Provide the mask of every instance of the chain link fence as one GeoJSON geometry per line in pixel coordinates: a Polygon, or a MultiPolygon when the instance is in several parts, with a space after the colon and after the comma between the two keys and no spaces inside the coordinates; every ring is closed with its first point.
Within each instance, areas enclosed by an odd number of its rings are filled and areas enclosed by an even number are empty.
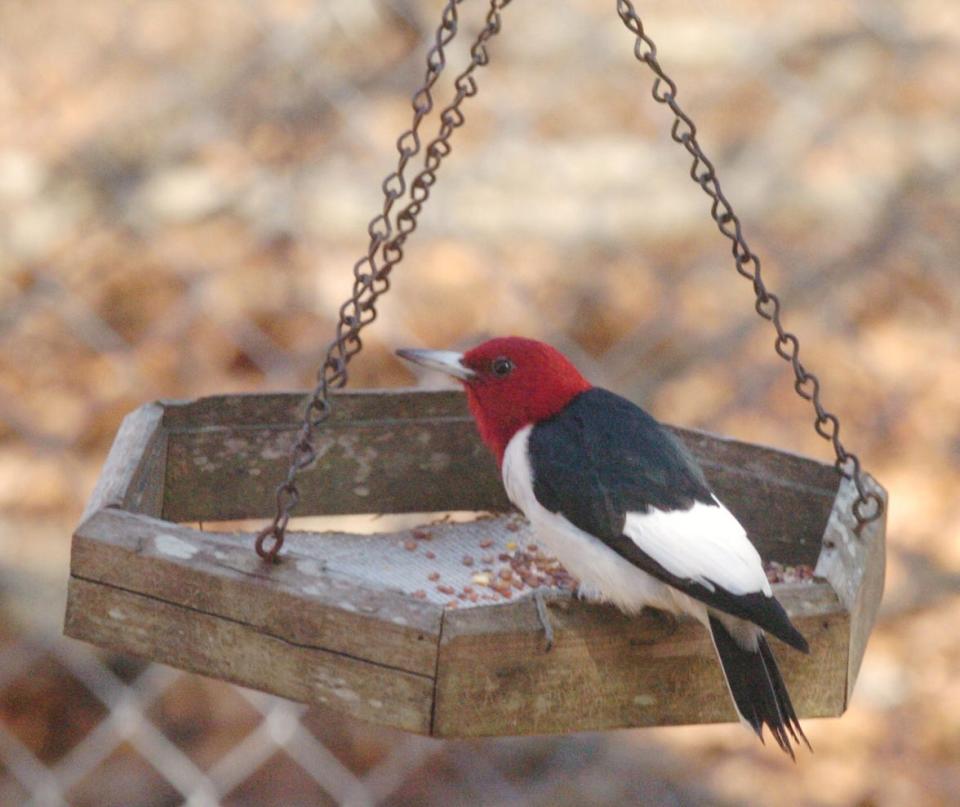
{"type": "MultiPolygon", "coordinates": [[[[753,2],[636,4],[746,227],[832,409],[842,416],[845,441],[892,492],[890,576],[884,614],[865,661],[854,706],[841,721],[808,721],[816,753],[794,769],[736,726],[683,728],[564,737],[445,742],[405,735],[59,638],[70,534],[122,415],[147,399],[311,387],[382,192],[443,5],[439,0],[169,0],[163,3],[49,1],[0,7],[0,623],[0,804],[691,804],[754,801],[819,804],[947,803],[960,788],[958,701],[960,546],[960,446],[955,381],[960,371],[960,311],[959,69],[960,16],[950,2],[817,2],[777,10],[753,2]]],[[[356,388],[417,383],[391,354],[399,346],[464,347],[493,334],[520,333],[547,339],[569,354],[592,380],[635,398],[664,419],[828,458],[744,282],[737,276],[660,107],[611,1],[578,0],[556,5],[516,0],[508,5],[447,160],[350,373],[356,388]]],[[[467,65],[488,4],[463,1],[448,78],[467,65]]],[[[455,98],[451,84],[439,81],[437,109],[455,98]]]]}

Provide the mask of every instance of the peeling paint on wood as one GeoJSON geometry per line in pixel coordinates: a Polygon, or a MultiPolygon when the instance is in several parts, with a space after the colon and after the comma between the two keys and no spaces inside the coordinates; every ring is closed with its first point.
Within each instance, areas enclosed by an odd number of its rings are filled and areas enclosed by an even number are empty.
{"type": "Polygon", "coordinates": [[[138,594],[74,577],[70,582],[65,634],[107,647],[246,686],[280,694],[302,702],[341,704],[355,717],[419,733],[428,733],[433,695],[433,678],[382,666],[320,648],[300,646],[237,622],[138,594]],[[126,617],[119,621],[102,616],[121,611],[126,617]],[[381,700],[381,708],[371,706],[371,700],[381,700]]]}
{"type": "Polygon", "coordinates": [[[161,512],[164,488],[163,483],[163,469],[166,456],[166,434],[161,425],[164,411],[161,405],[153,403],[142,406],[125,417],[112,446],[95,488],[81,518],[81,522],[103,507],[122,507],[132,511],[157,515],[161,512]]]}
{"type": "Polygon", "coordinates": [[[866,647],[866,643],[877,617],[884,587],[885,567],[886,492],[871,477],[865,477],[867,489],[878,494],[884,503],[884,515],[867,525],[858,536],[852,506],[857,497],[856,486],[849,480],[843,480],[823,538],[823,547],[814,574],[828,580],[852,618],[849,659],[845,692],[849,702],[866,647]]]}

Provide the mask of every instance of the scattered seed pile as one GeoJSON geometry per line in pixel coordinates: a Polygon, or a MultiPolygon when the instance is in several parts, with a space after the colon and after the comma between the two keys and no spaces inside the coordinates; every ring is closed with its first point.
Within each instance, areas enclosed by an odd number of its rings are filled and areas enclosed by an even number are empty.
{"type": "MultiPolygon", "coordinates": [[[[377,535],[358,535],[319,533],[291,533],[290,542],[297,552],[317,559],[328,572],[357,579],[370,587],[398,591],[418,599],[453,608],[502,603],[531,594],[537,590],[574,591],[578,581],[537,541],[527,521],[520,514],[483,515],[470,522],[439,521],[412,529],[377,535]]],[[[800,583],[813,581],[813,569],[808,565],[786,565],[771,561],[764,566],[770,583],[800,583]]]]}
{"type": "Polygon", "coordinates": [[[781,564],[775,561],[767,561],[764,566],[769,583],[812,583],[814,578],[813,567],[807,564],[787,565],[781,564]]]}
{"type": "Polygon", "coordinates": [[[407,593],[418,599],[440,599],[447,607],[455,608],[468,604],[503,602],[521,594],[540,588],[573,590],[578,583],[562,566],[556,558],[546,553],[536,544],[527,541],[530,529],[526,521],[516,514],[500,518],[481,518],[477,522],[491,527],[489,534],[478,537],[473,550],[458,553],[457,562],[450,568],[450,553],[445,551],[440,559],[432,547],[437,528],[445,530],[451,525],[441,522],[412,530],[402,544],[405,551],[422,555],[423,559],[436,562],[425,575],[424,585],[407,593]]]}
{"type": "MultiPolygon", "coordinates": [[[[438,568],[429,572],[425,577],[436,592],[448,598],[445,604],[454,609],[464,603],[499,602],[511,599],[515,594],[544,587],[548,588],[574,590],[576,582],[555,558],[543,552],[537,544],[531,543],[521,546],[514,540],[507,541],[499,552],[494,538],[486,537],[477,542],[478,554],[462,554],[460,565],[471,570],[470,584],[462,584],[460,575],[449,575],[450,581],[445,580],[443,573],[438,568]]],[[[429,529],[414,530],[414,539],[405,541],[404,548],[409,551],[418,551],[418,541],[433,539],[429,529]]],[[[421,599],[428,599],[428,588],[419,588],[411,592],[412,596],[421,599]]],[[[505,526],[506,531],[518,533],[522,528],[516,521],[508,521],[505,526]]],[[[428,560],[436,560],[436,554],[430,549],[423,553],[428,560]]]]}
{"type": "Polygon", "coordinates": [[[538,545],[527,521],[518,514],[483,515],[469,522],[440,521],[411,529],[385,534],[369,535],[293,532],[288,535],[291,550],[310,559],[305,561],[336,575],[355,579],[368,587],[399,591],[416,598],[452,608],[501,603],[529,594],[536,590],[575,590],[577,582],[555,558],[538,545]]]}

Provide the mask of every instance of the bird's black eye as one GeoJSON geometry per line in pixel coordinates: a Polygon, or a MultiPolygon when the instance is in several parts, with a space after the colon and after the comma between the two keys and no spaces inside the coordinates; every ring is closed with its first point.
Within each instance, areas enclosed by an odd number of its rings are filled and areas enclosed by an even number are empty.
{"type": "Polygon", "coordinates": [[[515,368],[513,363],[508,357],[498,357],[492,361],[491,367],[493,374],[500,378],[507,376],[515,368]]]}

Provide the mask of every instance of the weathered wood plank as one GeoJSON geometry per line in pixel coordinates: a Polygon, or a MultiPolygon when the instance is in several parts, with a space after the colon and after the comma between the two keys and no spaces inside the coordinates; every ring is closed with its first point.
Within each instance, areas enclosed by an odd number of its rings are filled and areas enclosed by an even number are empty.
{"type": "Polygon", "coordinates": [[[884,503],[884,513],[881,518],[865,526],[860,535],[855,532],[856,522],[851,508],[858,494],[851,480],[843,480],[824,535],[822,551],[815,570],[817,575],[828,580],[851,616],[849,664],[844,689],[847,702],[851,697],[870,633],[876,620],[884,588],[885,568],[885,538],[887,503],[887,492],[869,474],[863,477],[867,489],[877,493],[884,503]]]}
{"type": "MultiPolygon", "coordinates": [[[[495,465],[480,441],[461,392],[383,391],[338,393],[333,415],[317,437],[318,463],[301,473],[301,515],[376,512],[427,512],[441,510],[503,510],[509,508],[495,465]]],[[[176,521],[265,517],[272,512],[275,483],[285,474],[289,447],[303,395],[225,396],[169,407],[164,421],[171,430],[167,465],[165,518],[176,521]]],[[[833,467],[798,456],[690,430],[674,429],[700,460],[718,495],[743,522],[762,554],[785,563],[814,563],[839,481],[833,467]]]]}
{"type": "MultiPolygon", "coordinates": [[[[299,427],[310,394],[301,392],[259,394],[236,394],[205,397],[188,401],[162,401],[165,411],[164,426],[172,431],[221,427],[249,427],[276,426],[299,427]]],[[[332,391],[334,405],[327,423],[349,423],[358,421],[455,417],[469,418],[464,394],[459,390],[376,389],[353,391],[332,391]]]]}
{"type": "Polygon", "coordinates": [[[164,472],[163,467],[166,454],[166,435],[161,425],[164,413],[163,405],[152,403],[140,407],[125,417],[115,438],[103,468],[82,516],[81,521],[104,507],[121,507],[131,511],[159,515],[162,505],[164,472]]]}
{"type": "MultiPolygon", "coordinates": [[[[320,456],[314,466],[303,470],[297,480],[302,495],[299,515],[504,509],[509,507],[493,459],[477,439],[471,422],[442,417],[329,422],[318,434],[314,443],[320,456]]],[[[270,428],[223,429],[185,433],[172,432],[169,439],[164,517],[172,521],[233,519],[262,516],[273,511],[276,484],[285,476],[292,432],[270,428]]]]}
{"type": "Polygon", "coordinates": [[[93,515],[74,535],[71,572],[74,576],[110,585],[201,612],[233,620],[296,644],[328,650],[419,674],[434,675],[442,608],[392,592],[367,590],[359,581],[323,574],[323,559],[288,551],[280,564],[263,563],[251,549],[250,536],[204,533],[148,517],[107,509],[93,515]]]}
{"type": "MultiPolygon", "coordinates": [[[[732,721],[737,720],[707,632],[691,618],[674,619],[650,610],[631,618],[611,607],[579,604],[563,598],[549,605],[557,640],[551,653],[543,653],[543,634],[531,600],[511,605],[446,613],[441,643],[433,734],[443,737],[543,734],[639,726],[732,721]]],[[[798,713],[803,717],[839,715],[843,710],[849,618],[828,585],[779,586],[776,592],[811,645],[811,656],[804,656],[773,640],[774,650],[798,713]]]]}
{"type": "MultiPolygon", "coordinates": [[[[307,399],[304,393],[260,394],[215,396],[184,402],[162,402],[165,410],[164,427],[173,431],[247,427],[261,428],[266,427],[290,428],[299,426],[303,407],[307,399]]],[[[701,431],[669,426],[702,461],[740,470],[755,476],[767,476],[774,467],[782,482],[819,489],[837,488],[837,476],[833,466],[777,449],[751,444],[701,431]]],[[[386,390],[333,391],[334,406],[328,424],[371,421],[454,419],[472,425],[464,394],[457,390],[396,389],[386,390]]]]}
{"type": "Polygon", "coordinates": [[[142,595],[73,577],[70,581],[65,634],[96,644],[299,701],[328,706],[357,718],[418,733],[428,733],[433,699],[433,679],[312,647],[298,646],[239,622],[235,622],[142,595]]]}

